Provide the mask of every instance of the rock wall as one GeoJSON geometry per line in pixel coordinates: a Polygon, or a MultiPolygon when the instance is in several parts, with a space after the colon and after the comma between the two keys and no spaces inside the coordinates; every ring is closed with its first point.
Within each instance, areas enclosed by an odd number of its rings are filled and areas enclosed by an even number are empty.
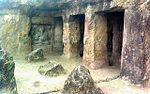
{"type": "Polygon", "coordinates": [[[27,15],[22,15],[18,13],[19,14],[3,14],[1,19],[2,19],[0,28],[2,44],[1,44],[4,49],[14,55],[24,55],[30,52],[31,48],[30,47],[31,44],[30,43],[31,41],[29,36],[28,38],[28,34],[30,29],[30,22],[29,17],[25,16],[27,15]]]}

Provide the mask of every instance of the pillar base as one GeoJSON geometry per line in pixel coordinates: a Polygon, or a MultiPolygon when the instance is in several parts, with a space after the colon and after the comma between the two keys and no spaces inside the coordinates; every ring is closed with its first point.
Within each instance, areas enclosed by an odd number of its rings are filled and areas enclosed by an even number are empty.
{"type": "Polygon", "coordinates": [[[99,60],[101,61],[96,61],[90,64],[89,65],[90,68],[94,70],[101,69],[99,68],[105,67],[109,65],[108,62],[108,60],[99,60]]]}

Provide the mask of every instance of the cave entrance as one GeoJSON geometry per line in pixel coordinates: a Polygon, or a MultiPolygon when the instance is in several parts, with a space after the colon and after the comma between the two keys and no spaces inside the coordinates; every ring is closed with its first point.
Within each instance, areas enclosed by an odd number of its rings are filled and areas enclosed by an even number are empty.
{"type": "Polygon", "coordinates": [[[111,66],[115,65],[116,66],[120,66],[121,64],[121,57],[122,47],[123,37],[123,33],[124,17],[124,11],[112,11],[114,12],[109,12],[105,14],[107,18],[107,47],[108,57],[109,65],[111,66]]]}
{"type": "Polygon", "coordinates": [[[79,57],[83,57],[83,51],[84,47],[83,43],[84,37],[84,29],[85,15],[83,14],[80,14],[76,15],[71,15],[70,19],[71,25],[70,23],[71,35],[71,40],[73,47],[74,51],[73,52],[75,56],[79,57]]]}

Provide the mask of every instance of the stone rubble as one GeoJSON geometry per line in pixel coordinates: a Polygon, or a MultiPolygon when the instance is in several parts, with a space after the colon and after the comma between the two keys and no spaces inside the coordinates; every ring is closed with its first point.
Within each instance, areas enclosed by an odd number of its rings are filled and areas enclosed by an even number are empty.
{"type": "Polygon", "coordinates": [[[61,64],[54,62],[50,61],[50,62],[46,64],[39,67],[38,72],[42,75],[50,77],[55,77],[66,73],[65,70],[61,64]]]}
{"type": "Polygon", "coordinates": [[[27,62],[31,62],[34,61],[32,62],[43,61],[44,59],[44,55],[43,50],[39,48],[40,49],[37,49],[33,51],[28,55],[25,57],[25,60],[29,61],[27,62]]]}

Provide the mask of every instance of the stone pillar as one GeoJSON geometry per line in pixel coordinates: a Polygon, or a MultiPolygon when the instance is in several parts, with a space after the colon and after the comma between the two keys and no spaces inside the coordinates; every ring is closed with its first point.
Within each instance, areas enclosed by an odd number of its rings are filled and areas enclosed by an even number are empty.
{"type": "Polygon", "coordinates": [[[145,6],[140,6],[140,9],[138,9],[134,8],[139,6],[134,6],[134,7],[125,11],[125,21],[123,37],[123,48],[121,62],[122,63],[121,70],[121,76],[123,77],[127,77],[132,83],[137,84],[143,84],[146,86],[150,87],[150,26],[150,11],[147,6],[148,5],[143,5],[145,6]]]}
{"type": "Polygon", "coordinates": [[[64,56],[69,57],[67,58],[76,57],[79,55],[77,47],[78,47],[78,43],[80,39],[80,24],[78,20],[79,19],[77,19],[72,16],[67,16],[69,17],[64,17],[64,26],[63,24],[64,28],[63,36],[64,48],[64,56]]]}
{"type": "Polygon", "coordinates": [[[63,22],[61,18],[56,18],[55,21],[54,34],[54,39],[53,43],[54,41],[54,46],[53,46],[55,51],[58,52],[62,52],[63,50],[63,41],[62,43],[63,37],[63,22]]]}
{"type": "Polygon", "coordinates": [[[120,37],[120,32],[122,31],[119,31],[119,25],[117,20],[114,20],[113,23],[113,49],[112,53],[113,59],[113,64],[119,66],[120,64],[119,65],[119,60],[121,57],[120,58],[121,54],[120,56],[120,51],[121,47],[120,49],[121,45],[121,41],[119,41],[123,39],[120,37]]]}
{"type": "MultiPolygon", "coordinates": [[[[83,62],[88,65],[89,64],[94,63],[94,39],[95,27],[95,23],[94,14],[90,13],[90,11],[86,11],[88,12],[85,14],[85,27],[84,31],[85,29],[84,34],[84,47],[83,58],[83,62]]],[[[88,9],[90,10],[90,8],[88,9]]]]}
{"type": "Polygon", "coordinates": [[[89,11],[88,11],[85,16],[85,26],[84,43],[84,49],[83,62],[87,63],[85,64],[90,64],[90,67],[94,69],[100,68],[101,67],[106,64],[107,64],[107,46],[106,48],[107,40],[107,22],[106,18],[102,15],[89,13],[89,11]]]}
{"type": "Polygon", "coordinates": [[[64,45],[63,54],[65,57],[70,58],[71,56],[71,49],[70,38],[70,34],[69,21],[69,16],[64,16],[63,19],[63,41],[64,45]]]}
{"type": "Polygon", "coordinates": [[[145,5],[143,9],[143,16],[144,14],[143,21],[140,23],[145,26],[143,26],[144,33],[141,34],[145,36],[145,42],[144,51],[143,51],[145,54],[143,58],[145,59],[144,68],[145,66],[144,71],[145,72],[144,75],[143,80],[144,80],[142,84],[147,87],[150,87],[150,9],[149,11],[150,8],[148,3],[149,2],[145,3],[145,5]]]}
{"type": "Polygon", "coordinates": [[[108,65],[108,61],[107,56],[108,52],[107,54],[107,20],[105,16],[100,14],[96,14],[96,28],[94,38],[94,62],[99,64],[98,68],[99,67],[101,67],[105,65],[108,65]]]}
{"type": "Polygon", "coordinates": [[[122,50],[123,49],[121,61],[122,62],[121,71],[121,75],[124,77],[128,77],[131,81],[132,82],[138,84],[140,84],[142,82],[144,70],[143,71],[144,67],[144,62],[145,64],[144,57],[144,31],[142,29],[141,24],[138,24],[141,22],[139,22],[141,18],[138,14],[139,13],[135,11],[134,14],[135,15],[131,15],[133,11],[131,10],[126,10],[125,13],[124,29],[123,38],[124,36],[123,42],[123,46],[122,50]]]}
{"type": "MultiPolygon", "coordinates": [[[[79,56],[78,49],[78,45],[80,38],[80,24],[78,19],[74,16],[70,16],[69,26],[70,30],[70,39],[71,41],[70,42],[72,46],[71,48],[73,49],[71,49],[72,57],[76,57],[79,56]]],[[[77,16],[77,15],[76,14],[76,16],[77,16]]]]}

